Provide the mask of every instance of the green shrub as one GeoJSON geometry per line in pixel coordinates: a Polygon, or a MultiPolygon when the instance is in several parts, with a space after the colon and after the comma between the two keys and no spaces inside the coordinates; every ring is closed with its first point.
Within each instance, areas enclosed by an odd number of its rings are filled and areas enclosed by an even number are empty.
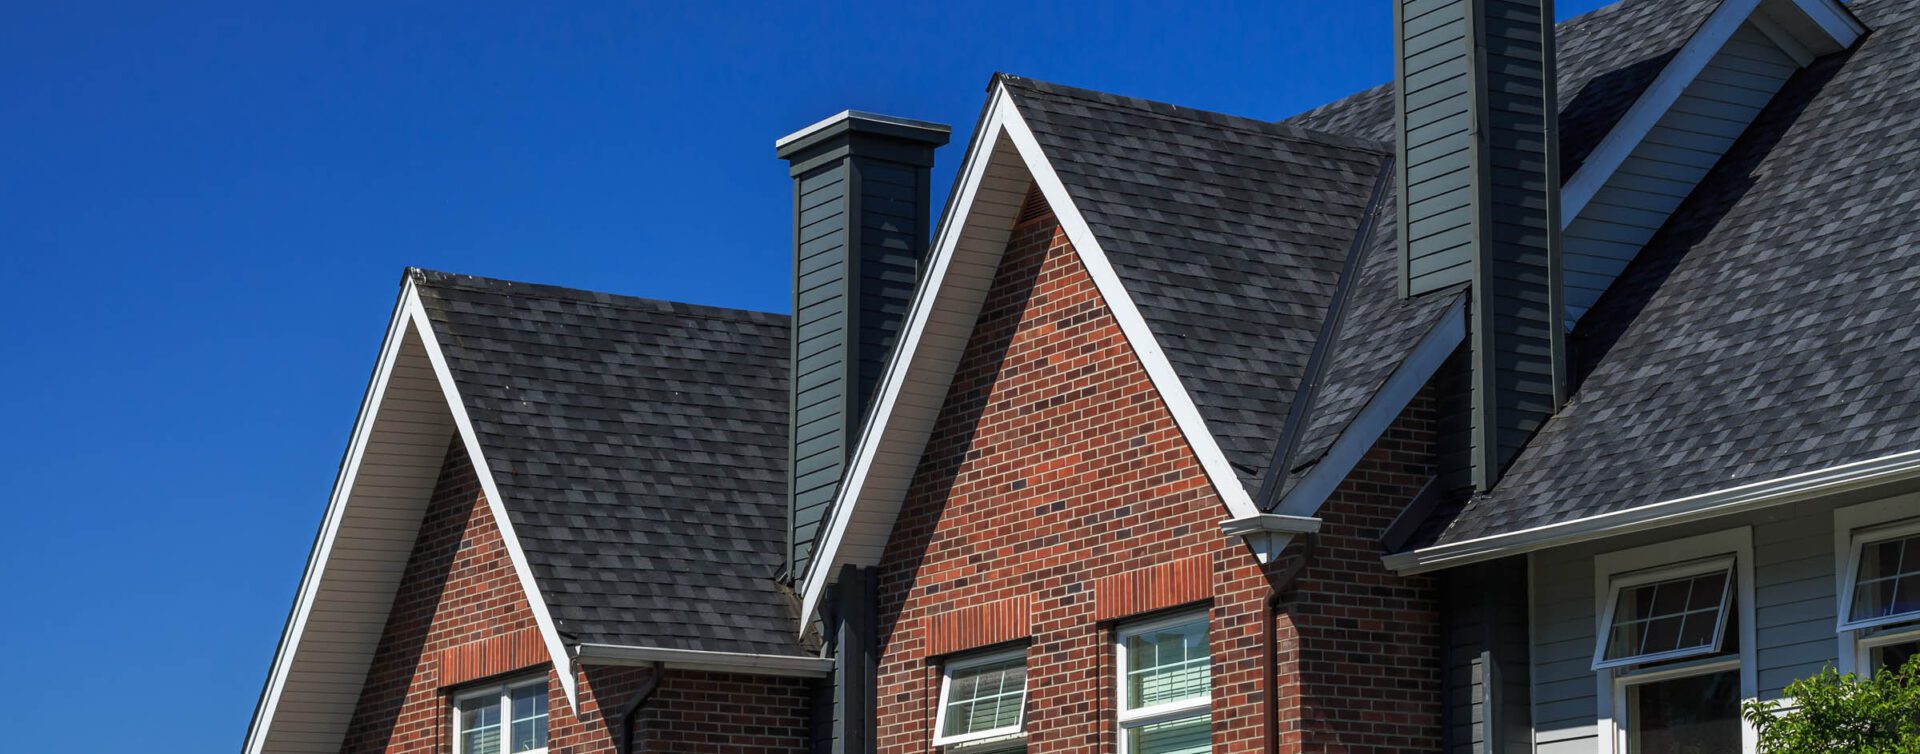
{"type": "Polygon", "coordinates": [[[1760,731],[1759,751],[1763,754],[1836,754],[1840,752],[1920,754],[1920,662],[1910,662],[1900,671],[1884,671],[1869,679],[1861,679],[1852,674],[1842,675],[1829,665],[1818,676],[1794,681],[1783,690],[1793,707],[1781,701],[1746,703],[1742,715],[1760,731]]]}

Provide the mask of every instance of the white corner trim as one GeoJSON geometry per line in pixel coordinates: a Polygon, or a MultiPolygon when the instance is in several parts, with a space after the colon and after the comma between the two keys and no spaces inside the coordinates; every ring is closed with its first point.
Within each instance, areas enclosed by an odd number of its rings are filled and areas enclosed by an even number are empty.
{"type": "Polygon", "coordinates": [[[969,148],[958,185],[936,232],[928,275],[917,291],[899,344],[890,358],[874,408],[860,434],[847,475],[831,507],[832,518],[817,546],[802,586],[802,608],[797,628],[802,632],[818,608],[845,535],[877,454],[886,421],[893,413],[908,373],[908,363],[916,354],[967,222],[969,211],[1001,137],[1009,139],[1055,215],[1105,303],[1196,456],[1215,491],[1235,519],[1255,515],[1259,512],[1147,325],[1101,247],[1047,159],[1004,86],[996,85],[969,148]]]}
{"type": "Polygon", "coordinates": [[[408,319],[421,338],[430,362],[441,386],[474,472],[486,496],[489,508],[523,589],[524,594],[548,649],[552,663],[571,709],[578,711],[577,682],[572,671],[570,657],[535,580],[481,446],[416,288],[409,283],[404,293],[403,303],[408,319]]]}
{"type": "Polygon", "coordinates": [[[570,655],[577,665],[650,665],[657,662],[678,669],[756,674],[765,676],[824,677],[830,674],[834,666],[832,658],[760,654],[585,643],[573,647],[570,655]]]}
{"type": "Polygon", "coordinates": [[[1389,569],[1402,574],[1414,574],[1563,545],[1609,537],[1700,520],[1898,482],[1920,479],[1920,450],[1913,450],[1675,499],[1584,518],[1387,556],[1383,559],[1389,569]]]}
{"type": "Polygon", "coordinates": [[[1279,501],[1275,512],[1297,516],[1313,516],[1365,454],[1383,434],[1466,337],[1465,305],[1457,304],[1447,310],[1336,439],[1316,465],[1279,501]]]}
{"type": "Polygon", "coordinates": [[[361,405],[340,471],[332,488],[323,521],[301,579],[294,605],[277,646],[265,688],[249,727],[244,749],[245,754],[262,754],[273,718],[292,667],[294,657],[319,591],[325,568],[337,539],[349,496],[366,450],[380,405],[397,360],[409,320],[406,314],[405,303],[413,293],[412,281],[408,280],[395,307],[374,371],[361,405]]]}

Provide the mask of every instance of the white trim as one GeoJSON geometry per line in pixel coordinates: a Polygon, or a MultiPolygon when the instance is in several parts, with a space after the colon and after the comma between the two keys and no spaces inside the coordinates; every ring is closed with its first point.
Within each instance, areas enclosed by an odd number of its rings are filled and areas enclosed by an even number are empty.
{"type": "MultiPolygon", "coordinates": [[[[1738,613],[1739,648],[1738,655],[1742,702],[1758,699],[1756,606],[1753,567],[1752,528],[1741,527],[1600,554],[1593,557],[1596,644],[1605,638],[1610,607],[1604,603],[1612,598],[1611,581],[1671,565],[1688,565],[1732,555],[1736,590],[1734,606],[1738,613]]],[[[1651,669],[1627,673],[1618,668],[1595,670],[1597,747],[1600,754],[1621,754],[1625,752],[1624,698],[1628,686],[1688,675],[1720,672],[1726,665],[1706,660],[1655,670],[1651,669]]],[[[1743,751],[1750,752],[1757,748],[1758,732],[1741,717],[1743,751]]]]}
{"type": "Polygon", "coordinates": [[[409,320],[405,315],[405,302],[414,290],[409,279],[404,285],[393,314],[374,371],[357,416],[341,471],[333,485],[319,534],[302,576],[292,611],[277,647],[264,692],[250,724],[244,751],[248,754],[262,754],[270,727],[314,602],[317,598],[326,564],[336,541],[346,509],[347,501],[371,435],[383,396],[397,360],[409,320]]]}
{"type": "MultiPolygon", "coordinates": [[[[536,677],[528,677],[491,683],[457,693],[451,701],[452,754],[466,754],[463,749],[461,701],[493,695],[500,706],[500,752],[511,752],[512,714],[511,691],[539,684],[545,690],[547,679],[543,672],[536,677]]],[[[549,747],[543,746],[518,754],[545,754],[549,747]]],[[[548,718],[547,738],[551,744],[551,709],[542,715],[548,718]]]]}
{"type": "Polygon", "coordinates": [[[1920,449],[1830,467],[1568,521],[1386,556],[1382,559],[1390,570],[1403,574],[1415,574],[1554,547],[1691,522],[1920,478],[1920,449]]]}
{"type": "Polygon", "coordinates": [[[1719,653],[1722,647],[1729,606],[1734,589],[1733,568],[1735,564],[1731,555],[1685,563],[1628,574],[1620,574],[1611,579],[1611,592],[1606,599],[1606,609],[1599,626],[1591,669],[1598,670],[1631,666],[1719,653]],[[1718,604],[1716,621],[1712,641],[1709,645],[1608,659],[1606,655],[1612,639],[1617,609],[1625,590],[1655,583],[1714,574],[1719,573],[1726,576],[1718,604]]]}
{"type": "Polygon", "coordinates": [[[952,679],[955,672],[991,664],[997,664],[1017,659],[1024,665],[1027,659],[1027,647],[958,656],[943,663],[940,686],[937,697],[935,723],[932,744],[936,747],[972,742],[992,738],[1011,738],[1024,736],[1027,698],[1026,678],[1023,674],[1019,711],[1016,722],[1009,726],[951,736],[944,735],[952,679]]]}
{"type": "MultiPolygon", "coordinates": [[[[1319,461],[1277,504],[1275,512],[1293,516],[1313,516],[1419,392],[1466,337],[1466,319],[1464,302],[1449,308],[1335,440],[1319,461]]],[[[1269,473],[1286,473],[1283,468],[1269,473]]]]}
{"type": "Polygon", "coordinates": [[[652,647],[587,643],[574,646],[570,653],[577,665],[617,665],[648,666],[660,662],[671,668],[693,670],[750,673],[760,675],[798,677],[824,677],[830,675],[833,668],[833,660],[827,658],[678,649],[652,647]]]}
{"type": "Polygon", "coordinates": [[[1211,634],[1211,617],[1207,610],[1182,612],[1164,617],[1124,624],[1114,633],[1116,736],[1119,754],[1129,754],[1127,730],[1137,727],[1187,718],[1207,718],[1211,729],[1212,663],[1215,657],[1211,634]],[[1204,695],[1135,709],[1129,708],[1127,700],[1127,678],[1128,672],[1127,639],[1142,633],[1197,622],[1201,623],[1208,650],[1209,692],[1204,695]]]}
{"type": "Polygon", "coordinates": [[[1833,540],[1836,638],[1838,643],[1838,670],[1842,673],[1863,673],[1871,669],[1867,658],[1869,641],[1875,646],[1886,643],[1887,631],[1873,631],[1871,626],[1849,627],[1852,585],[1857,566],[1858,545],[1866,539],[1885,531],[1889,525],[1898,526],[1911,520],[1916,525],[1920,525],[1915,512],[1920,510],[1920,494],[1909,494],[1834,509],[1833,540]]]}
{"type": "Polygon", "coordinates": [[[440,382],[473,470],[486,496],[489,508],[547,648],[552,664],[570,708],[577,711],[577,686],[565,645],[535,580],[487,461],[445,357],[440,349],[430,321],[416,289],[409,285],[404,299],[406,311],[421,338],[433,369],[440,382]]]}
{"type": "Polygon", "coordinates": [[[900,339],[886,369],[874,408],[860,434],[843,483],[831,506],[831,515],[802,583],[802,608],[796,629],[804,632],[839,564],[839,554],[858,503],[867,486],[887,423],[896,410],[912,362],[917,356],[968,221],[971,208],[1002,136],[1011,143],[1055,215],[1100,294],[1232,518],[1251,517],[1259,512],[1147,325],[1017,109],[1009,91],[996,84],[970,146],[950,208],[936,232],[927,276],[917,291],[900,339]]]}

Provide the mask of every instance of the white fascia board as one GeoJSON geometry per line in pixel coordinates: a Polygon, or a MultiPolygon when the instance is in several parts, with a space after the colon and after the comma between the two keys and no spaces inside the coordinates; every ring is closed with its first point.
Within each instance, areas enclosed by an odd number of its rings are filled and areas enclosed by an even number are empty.
{"type": "Polygon", "coordinates": [[[403,299],[406,315],[421,339],[447,402],[474,472],[487,499],[488,505],[549,653],[553,665],[571,709],[578,711],[577,684],[566,648],[535,580],[485,456],[427,314],[415,288],[409,283],[403,299]]]}
{"type": "Polygon", "coordinates": [[[824,677],[830,674],[835,662],[830,658],[694,650],[602,644],[581,644],[574,647],[571,655],[578,665],[644,666],[658,663],[677,669],[789,677],[824,677]]]}
{"type": "Polygon", "coordinates": [[[856,447],[849,473],[832,506],[832,519],[804,580],[798,630],[804,632],[838,563],[837,555],[877,452],[886,421],[891,416],[932,311],[965,225],[971,204],[991,162],[993,147],[1003,135],[1013,144],[1109,309],[1232,518],[1252,517],[1260,513],[1205,422],[1099,244],[1003,85],[991,91],[987,111],[971,143],[956,195],[936,234],[929,275],[916,295],[901,341],[890,359],[879,398],[856,447]]]}
{"type": "MultiPolygon", "coordinates": [[[[1562,229],[1570,225],[1720,50],[1748,18],[1762,18],[1754,13],[1762,7],[1762,0],[1723,0],[1661,71],[1561,189],[1562,229]]],[[[1792,7],[1807,18],[1825,37],[1826,44],[1806,46],[1817,51],[1848,49],[1866,30],[1852,14],[1832,0],[1769,0],[1792,7]]]]}
{"type": "Polygon", "coordinates": [[[1386,556],[1383,560],[1389,569],[1402,574],[1421,573],[1533,551],[1675,525],[1905,481],[1920,480],[1920,449],[1641,506],[1591,517],[1386,556]]]}
{"type": "Polygon", "coordinates": [[[317,598],[328,559],[337,540],[352,488],[370,439],[378,411],[397,360],[409,321],[405,304],[413,297],[413,282],[409,279],[403,286],[382,345],[372,378],[365,394],[320,527],[298,588],[294,604],[279,642],[261,698],[250,724],[243,751],[247,754],[262,754],[273,718],[292,667],[294,656],[317,598]]]}
{"type": "Polygon", "coordinates": [[[1450,307],[1335,440],[1319,461],[1278,503],[1274,512],[1290,516],[1313,516],[1443,364],[1466,338],[1466,312],[1463,302],[1450,307]]]}

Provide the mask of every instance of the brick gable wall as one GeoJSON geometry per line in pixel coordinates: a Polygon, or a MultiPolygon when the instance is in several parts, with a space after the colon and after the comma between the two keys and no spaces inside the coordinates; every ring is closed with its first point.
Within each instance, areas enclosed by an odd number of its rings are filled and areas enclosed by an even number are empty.
{"type": "Polygon", "coordinates": [[[1326,508],[1327,534],[1281,616],[1269,624],[1270,581],[1288,561],[1262,568],[1241,543],[1218,532],[1226,511],[1055,219],[1045,212],[1015,228],[879,567],[881,657],[878,682],[878,750],[884,754],[929,751],[938,697],[939,653],[1024,635],[1028,648],[1028,752],[1112,752],[1116,747],[1113,621],[1181,604],[1203,606],[1209,613],[1214,664],[1214,752],[1264,752],[1266,725],[1279,726],[1285,751],[1427,752],[1439,749],[1437,625],[1426,580],[1391,577],[1381,568],[1373,539],[1424,480],[1420,456],[1431,439],[1430,406],[1416,406],[1326,508]],[[1281,714],[1269,718],[1267,626],[1280,633],[1281,714]],[[1407,712],[1403,703],[1419,703],[1429,715],[1407,712]],[[1364,654],[1377,648],[1385,669],[1364,654]]]}
{"type": "MultiPolygon", "coordinates": [[[[618,719],[651,673],[651,668],[589,667],[580,680],[580,715],[570,712],[506,547],[462,445],[452,442],[419,530],[341,751],[350,753],[447,754],[451,752],[450,692],[474,681],[545,672],[549,689],[549,751],[555,754],[615,753],[618,719]]],[[[668,670],[641,716],[642,750],[714,754],[805,751],[809,686],[802,680],[668,670]]]]}

